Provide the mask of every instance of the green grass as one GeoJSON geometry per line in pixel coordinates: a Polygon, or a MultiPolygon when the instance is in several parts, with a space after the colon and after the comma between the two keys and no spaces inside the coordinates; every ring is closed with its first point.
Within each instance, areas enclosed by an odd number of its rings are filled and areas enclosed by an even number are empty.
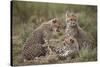
{"type": "Polygon", "coordinates": [[[81,50],[79,54],[80,60],[81,61],[97,61],[97,51],[96,53],[97,49],[95,47],[94,49],[89,51],[86,49],[85,50],[81,50]]]}

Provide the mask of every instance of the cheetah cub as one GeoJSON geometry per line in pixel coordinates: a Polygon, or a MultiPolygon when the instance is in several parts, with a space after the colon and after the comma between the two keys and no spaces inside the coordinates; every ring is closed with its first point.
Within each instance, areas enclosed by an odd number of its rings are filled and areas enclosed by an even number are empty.
{"type": "Polygon", "coordinates": [[[78,22],[79,22],[77,13],[71,12],[67,12],[66,15],[66,26],[65,35],[69,35],[68,34],[71,36],[75,37],[79,44],[79,49],[85,48],[90,49],[91,49],[92,44],[91,46],[91,40],[88,36],[86,32],[79,26],[78,22]]]}
{"type": "Polygon", "coordinates": [[[78,54],[79,49],[79,45],[76,39],[72,36],[65,36],[64,41],[63,40],[62,44],[59,44],[63,46],[62,47],[58,47],[50,46],[51,50],[56,53],[59,57],[68,57],[73,55],[78,54]]]}
{"type": "Polygon", "coordinates": [[[34,30],[32,34],[26,41],[24,45],[24,47],[22,53],[23,59],[28,60],[34,60],[35,57],[45,56],[47,52],[48,49],[46,45],[45,47],[44,45],[47,41],[48,43],[50,38],[52,34],[52,32],[56,31],[54,32],[59,32],[59,22],[57,18],[53,18],[55,19],[52,19],[49,21],[42,23],[39,27],[34,30]]]}

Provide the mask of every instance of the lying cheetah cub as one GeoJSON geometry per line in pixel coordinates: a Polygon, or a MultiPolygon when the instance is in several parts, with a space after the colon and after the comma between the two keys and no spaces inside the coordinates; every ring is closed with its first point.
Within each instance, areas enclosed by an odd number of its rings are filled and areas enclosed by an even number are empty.
{"type": "Polygon", "coordinates": [[[65,36],[63,44],[64,44],[66,51],[63,55],[68,56],[66,55],[75,54],[76,52],[76,55],[79,51],[79,45],[76,39],[72,36],[65,36]]]}
{"type": "Polygon", "coordinates": [[[59,56],[63,57],[67,57],[78,53],[79,49],[79,46],[77,41],[74,37],[70,36],[65,36],[64,40],[61,45],[64,45],[61,47],[56,47],[50,46],[50,47],[52,50],[53,51],[59,56]]]}

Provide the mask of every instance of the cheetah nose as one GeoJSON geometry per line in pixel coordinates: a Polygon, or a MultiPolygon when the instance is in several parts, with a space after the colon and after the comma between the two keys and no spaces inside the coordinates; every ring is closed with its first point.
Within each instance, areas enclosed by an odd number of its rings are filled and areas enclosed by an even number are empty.
{"type": "Polygon", "coordinates": [[[73,24],[75,24],[74,21],[73,24]]]}
{"type": "Polygon", "coordinates": [[[58,29],[55,31],[60,32],[60,30],[58,29]]]}

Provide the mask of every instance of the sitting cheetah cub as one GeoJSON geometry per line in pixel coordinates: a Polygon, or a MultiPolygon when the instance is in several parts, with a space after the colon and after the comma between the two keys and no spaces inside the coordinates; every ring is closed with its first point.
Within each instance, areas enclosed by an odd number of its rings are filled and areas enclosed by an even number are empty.
{"type": "Polygon", "coordinates": [[[42,23],[38,28],[34,30],[32,34],[26,41],[24,45],[23,52],[22,50],[22,55],[24,60],[34,60],[35,57],[45,56],[47,52],[47,47],[43,45],[45,44],[45,43],[49,41],[50,38],[53,31],[58,32],[59,32],[59,23],[57,18],[53,18],[55,19],[51,19],[50,21],[42,23]]]}
{"type": "Polygon", "coordinates": [[[76,13],[72,12],[67,12],[66,15],[66,26],[65,35],[69,34],[70,35],[76,38],[79,44],[79,49],[85,48],[90,49],[91,49],[91,45],[92,47],[91,42],[91,41],[88,36],[86,32],[80,27],[78,23],[79,21],[78,22],[78,17],[76,13]]]}

